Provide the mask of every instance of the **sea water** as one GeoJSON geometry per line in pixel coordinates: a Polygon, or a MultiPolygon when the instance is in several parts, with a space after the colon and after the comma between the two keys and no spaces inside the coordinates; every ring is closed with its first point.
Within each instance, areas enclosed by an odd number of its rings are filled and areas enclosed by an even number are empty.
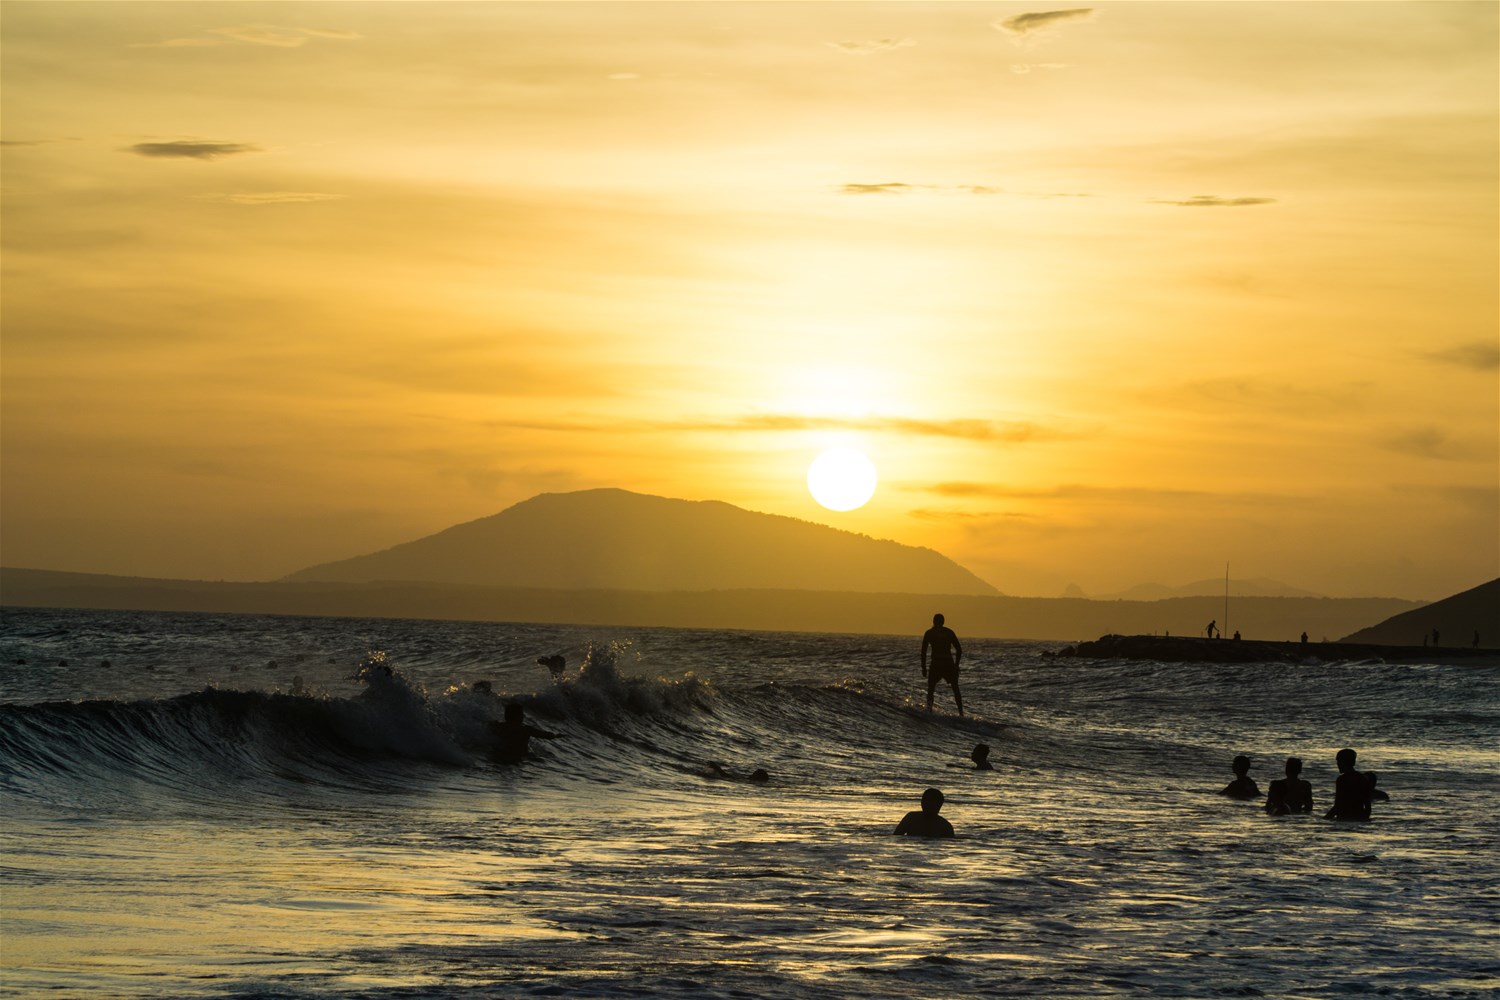
{"type": "Polygon", "coordinates": [[[0,634],[0,985],[8,997],[756,997],[1495,996],[1500,981],[1500,666],[1358,663],[1212,665],[1052,658],[1063,642],[966,641],[961,719],[944,684],[929,715],[918,664],[919,621],[903,637],[478,623],[6,609],[0,634]],[[1314,816],[1267,817],[1258,804],[1219,797],[1234,754],[1249,754],[1262,789],[1299,755],[1319,808],[1314,816]],[[1325,821],[1340,746],[1353,746],[1390,796],[1366,825],[1325,821]],[[532,724],[559,735],[516,766],[495,763],[489,724],[516,701],[532,724]],[[926,787],[941,788],[957,838],[943,842],[891,836],[926,787]],[[995,771],[972,770],[970,749],[987,742],[995,771]],[[557,652],[568,664],[557,680],[535,658],[557,652]],[[764,785],[738,780],[759,766],[771,774],[764,785]]]}

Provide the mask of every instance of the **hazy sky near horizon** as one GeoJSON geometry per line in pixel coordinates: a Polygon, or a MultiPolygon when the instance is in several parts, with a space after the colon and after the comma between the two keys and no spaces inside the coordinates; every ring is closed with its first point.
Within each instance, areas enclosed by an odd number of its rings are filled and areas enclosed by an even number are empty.
{"type": "Polygon", "coordinates": [[[1266,576],[1331,595],[1438,598],[1500,575],[1500,120],[1497,104],[1497,3],[1469,3],[482,3],[4,3],[3,8],[3,361],[0,378],[0,561],[15,566],[155,576],[256,580],[393,545],[546,493],[604,486],[741,505],[940,550],[1009,594],[1108,593],[1139,582],[1266,576]],[[821,509],[806,493],[807,463],[836,443],[864,449],[880,469],[874,500],[844,515],[821,509]]]}

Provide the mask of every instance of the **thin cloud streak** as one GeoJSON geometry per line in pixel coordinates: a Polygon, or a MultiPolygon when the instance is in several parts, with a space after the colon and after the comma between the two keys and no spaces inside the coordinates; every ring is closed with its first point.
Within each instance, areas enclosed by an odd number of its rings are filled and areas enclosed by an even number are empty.
{"type": "Polygon", "coordinates": [[[1068,439],[1068,434],[1033,423],[1022,421],[954,420],[928,420],[898,417],[818,417],[795,415],[766,414],[721,421],[508,421],[491,422],[489,426],[574,433],[768,432],[835,430],[896,433],[922,437],[935,437],[1004,444],[1021,444],[1068,439]]]}
{"type": "Polygon", "coordinates": [[[914,184],[902,182],[864,183],[849,182],[840,187],[841,193],[849,195],[904,195],[922,191],[945,192],[954,192],[975,195],[990,195],[1002,193],[1000,188],[984,185],[948,185],[914,184]]]}
{"type": "Polygon", "coordinates": [[[202,195],[194,196],[200,200],[242,205],[302,204],[345,199],[346,195],[314,192],[288,192],[251,192],[224,194],[202,195]]]}
{"type": "Polygon", "coordinates": [[[1043,489],[1020,489],[994,484],[960,481],[951,481],[920,487],[924,491],[950,497],[1060,502],[1125,503],[1133,504],[1242,502],[1259,505],[1274,504],[1303,503],[1307,497],[1285,494],[1240,492],[1228,493],[1198,490],[1125,487],[1100,487],[1081,484],[1069,484],[1043,489]]]}
{"type": "Polygon", "coordinates": [[[882,39],[832,42],[827,43],[828,46],[846,54],[861,56],[866,56],[889,52],[904,48],[915,46],[917,42],[908,38],[895,39],[887,38],[882,39]]]}
{"type": "Polygon", "coordinates": [[[225,156],[262,151],[261,147],[250,144],[212,141],[171,141],[138,143],[129,147],[125,151],[152,158],[181,158],[203,160],[213,160],[225,156]]]}
{"type": "Polygon", "coordinates": [[[217,37],[199,37],[195,36],[171,38],[156,42],[132,43],[128,48],[199,48],[225,46],[235,42],[281,48],[301,48],[311,39],[357,40],[363,37],[358,33],[333,29],[288,27],[261,24],[208,29],[206,33],[217,37]]]}
{"type": "Polygon", "coordinates": [[[1243,207],[1276,203],[1276,199],[1264,197],[1245,197],[1225,198],[1208,195],[1197,195],[1184,200],[1158,200],[1154,203],[1172,205],[1182,207],[1243,207]]]}

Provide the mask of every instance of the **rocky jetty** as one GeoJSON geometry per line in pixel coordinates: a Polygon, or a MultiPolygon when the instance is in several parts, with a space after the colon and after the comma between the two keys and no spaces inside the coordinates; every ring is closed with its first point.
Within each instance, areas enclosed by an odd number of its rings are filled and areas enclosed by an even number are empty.
{"type": "Polygon", "coordinates": [[[1500,661],[1500,650],[1468,647],[1433,647],[1382,645],[1336,642],[1309,643],[1146,635],[1106,635],[1097,640],[1084,642],[1058,650],[1056,656],[1095,659],[1151,660],[1165,662],[1246,663],[1253,662],[1357,662],[1361,661],[1412,662],[1500,661]]]}

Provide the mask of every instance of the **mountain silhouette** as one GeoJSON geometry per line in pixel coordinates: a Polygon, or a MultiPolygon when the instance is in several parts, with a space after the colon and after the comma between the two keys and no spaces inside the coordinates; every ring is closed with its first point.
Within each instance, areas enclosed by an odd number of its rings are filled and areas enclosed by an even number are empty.
{"type": "MultiPolygon", "coordinates": [[[[1154,582],[1139,584],[1121,592],[1088,596],[1095,600],[1118,600],[1151,601],[1181,597],[1222,596],[1225,591],[1225,580],[1221,577],[1196,581],[1174,587],[1154,582]]],[[[1229,589],[1231,597],[1318,597],[1322,595],[1267,578],[1231,579],[1229,589]]],[[[1067,593],[1065,596],[1084,596],[1080,593],[1067,593]]]]}
{"type": "Polygon", "coordinates": [[[1500,648],[1500,577],[1447,598],[1400,614],[1344,637],[1343,642],[1400,645],[1423,645],[1433,641],[1433,629],[1439,632],[1437,644],[1452,646],[1472,646],[1477,633],[1480,648],[1500,648]]]}
{"type": "Polygon", "coordinates": [[[999,591],[938,552],[873,538],[793,518],[749,511],[724,502],[672,499],[616,489],[597,489],[574,492],[542,494],[495,514],[372,554],[310,567],[283,578],[289,582],[418,582],[581,590],[595,588],[649,591],[702,591],[732,589],[768,589],[968,595],[999,595],[999,591]]]}

